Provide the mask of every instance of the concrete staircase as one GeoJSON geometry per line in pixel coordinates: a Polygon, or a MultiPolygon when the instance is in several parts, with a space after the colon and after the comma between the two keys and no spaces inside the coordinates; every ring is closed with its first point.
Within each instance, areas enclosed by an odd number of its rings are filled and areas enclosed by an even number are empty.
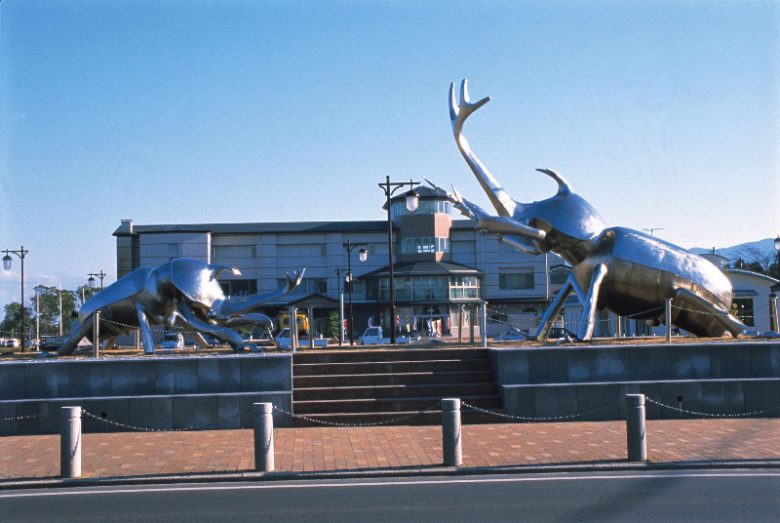
{"type": "MultiPolygon", "coordinates": [[[[503,412],[502,405],[488,353],[486,349],[349,349],[338,351],[296,352],[293,357],[293,406],[295,414],[315,420],[347,424],[384,423],[394,425],[428,425],[441,423],[440,399],[447,397],[456,397],[477,407],[503,412]]],[[[462,408],[462,423],[501,422],[501,418],[462,408]]],[[[318,423],[295,418],[294,426],[312,426],[318,423]]]]}

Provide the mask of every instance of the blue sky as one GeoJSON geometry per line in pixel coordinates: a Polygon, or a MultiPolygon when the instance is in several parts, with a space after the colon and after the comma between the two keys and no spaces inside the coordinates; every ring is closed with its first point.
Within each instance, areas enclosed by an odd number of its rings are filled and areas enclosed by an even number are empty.
{"type": "MultiPolygon", "coordinates": [[[[553,167],[613,225],[663,228],[658,235],[681,246],[727,246],[777,235],[780,231],[778,156],[780,93],[780,2],[426,2],[42,1],[2,0],[0,8],[0,249],[30,248],[25,267],[29,289],[37,282],[72,288],[102,268],[115,279],[114,231],[124,217],[138,224],[383,219],[381,181],[429,178],[446,187],[453,183],[466,197],[486,207],[488,202],[454,146],[447,114],[448,83],[469,77],[473,97],[491,96],[493,100],[468,121],[465,132],[477,153],[516,199],[528,201],[550,196],[556,187],[534,168],[553,167]]],[[[0,306],[18,298],[18,262],[13,272],[0,275],[0,306]]]]}

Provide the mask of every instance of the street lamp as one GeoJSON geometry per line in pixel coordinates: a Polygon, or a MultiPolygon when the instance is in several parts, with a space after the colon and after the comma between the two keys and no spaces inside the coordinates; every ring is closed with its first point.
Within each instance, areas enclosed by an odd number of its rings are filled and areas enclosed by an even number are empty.
{"type": "Polygon", "coordinates": [[[25,352],[25,321],[24,298],[24,258],[29,252],[29,250],[25,250],[23,246],[21,246],[20,250],[4,250],[5,255],[3,258],[3,266],[5,271],[10,271],[12,266],[12,259],[10,254],[13,254],[20,258],[21,262],[21,334],[20,338],[21,346],[21,351],[25,352]]]}
{"type": "Polygon", "coordinates": [[[412,189],[421,182],[411,181],[407,182],[391,182],[389,176],[386,176],[386,182],[377,184],[384,191],[386,198],[388,242],[388,259],[389,281],[389,293],[390,323],[391,327],[390,334],[390,344],[396,344],[396,313],[394,297],[393,247],[393,241],[391,215],[391,198],[394,193],[401,188],[409,186],[411,189],[405,195],[405,199],[406,209],[410,212],[415,212],[419,204],[419,195],[412,189]]]}
{"type": "Polygon", "coordinates": [[[361,247],[359,251],[359,262],[365,262],[368,257],[368,251],[362,247],[368,244],[362,243],[352,243],[349,239],[348,241],[343,243],[343,244],[348,256],[348,266],[345,280],[349,285],[349,310],[350,316],[348,329],[350,345],[354,345],[354,326],[353,303],[353,284],[352,286],[353,277],[351,269],[351,255],[353,250],[358,247],[361,247]]]}
{"type": "Polygon", "coordinates": [[[88,273],[89,278],[88,280],[88,284],[91,289],[95,289],[96,282],[95,277],[100,278],[100,285],[99,290],[103,290],[103,282],[104,278],[107,274],[102,271],[102,269],[97,273],[88,273]]]}

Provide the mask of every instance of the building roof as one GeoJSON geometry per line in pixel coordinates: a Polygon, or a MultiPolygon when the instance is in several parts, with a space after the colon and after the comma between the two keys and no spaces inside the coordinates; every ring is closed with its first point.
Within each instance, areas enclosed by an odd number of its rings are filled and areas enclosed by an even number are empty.
{"type": "MultiPolygon", "coordinates": [[[[387,220],[365,220],[363,221],[333,221],[287,222],[226,223],[176,224],[142,225],[132,224],[129,232],[125,223],[112,232],[114,236],[127,236],[141,234],[179,233],[247,234],[279,234],[326,233],[387,232],[387,220]]],[[[475,229],[472,221],[468,220],[453,220],[452,229],[475,229]]]]}
{"type": "MultiPolygon", "coordinates": [[[[454,274],[469,275],[481,275],[482,272],[474,268],[451,262],[437,262],[426,261],[422,262],[416,262],[393,264],[394,277],[423,276],[446,275],[454,274]]],[[[359,279],[368,279],[389,276],[388,266],[385,266],[365,274],[359,277],[359,279]]]]}
{"type": "Polygon", "coordinates": [[[379,232],[386,231],[387,221],[338,221],[324,222],[273,222],[251,223],[219,223],[185,224],[139,225],[132,225],[132,232],[128,232],[121,226],[113,232],[113,236],[125,236],[139,234],[177,233],[196,233],[233,234],[258,234],[269,233],[284,234],[307,233],[356,232],[379,232]]]}

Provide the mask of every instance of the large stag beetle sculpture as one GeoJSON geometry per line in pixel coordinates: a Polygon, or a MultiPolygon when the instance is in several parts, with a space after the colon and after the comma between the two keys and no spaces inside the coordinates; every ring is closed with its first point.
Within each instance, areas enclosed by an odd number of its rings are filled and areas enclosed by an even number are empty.
{"type": "Polygon", "coordinates": [[[246,342],[239,334],[230,328],[245,325],[260,325],[270,332],[273,328],[273,321],[264,314],[253,312],[262,304],[286,295],[299,285],[304,273],[303,269],[288,273],[286,286],[274,292],[242,298],[227,298],[216,278],[221,272],[230,271],[235,275],[241,275],[238,269],[223,265],[209,264],[196,259],[178,258],[156,267],[147,267],[134,270],[88,300],[79,310],[79,325],[57,350],[60,355],[70,355],[83,337],[91,339],[96,311],[100,311],[100,336],[110,345],[117,336],[139,328],[145,353],[153,353],[155,348],[149,324],[164,324],[171,328],[179,321],[197,332],[196,338],[204,342],[200,333],[208,334],[228,344],[235,350],[254,347],[246,342]]]}
{"type": "Polygon", "coordinates": [[[635,230],[621,227],[606,228],[600,216],[588,202],[574,193],[569,183],[551,169],[537,169],[557,182],[559,191],[552,198],[530,203],[520,203],[510,197],[472,150],[462,131],[466,118],[489,101],[489,96],[473,103],[469,99],[466,79],[461,84],[460,103],[456,99],[454,84],[450,86],[450,117],[457,146],[499,215],[494,217],[460,195],[453,186],[453,195],[429,182],[439,194],[448,198],[460,212],[472,220],[477,229],[497,235],[503,241],[529,254],[553,252],[572,265],[573,270],[545,313],[535,334],[536,339],[545,340],[569,293],[575,292],[584,309],[576,337],[583,342],[593,337],[596,310],[606,309],[618,315],[647,320],[656,326],[665,321],[665,299],[672,299],[671,323],[698,336],[720,337],[727,331],[736,337],[747,327],[729,313],[733,296],[731,284],[724,274],[710,262],[677,246],[635,230]]]}

